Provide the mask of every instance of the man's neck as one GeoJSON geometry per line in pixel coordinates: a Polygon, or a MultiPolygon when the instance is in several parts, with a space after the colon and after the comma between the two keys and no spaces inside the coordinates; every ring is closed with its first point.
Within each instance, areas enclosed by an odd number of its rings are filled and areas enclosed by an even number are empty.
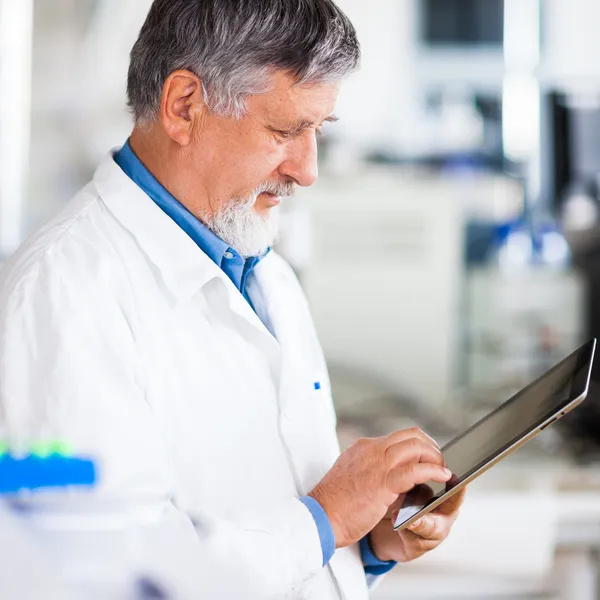
{"type": "Polygon", "coordinates": [[[157,131],[154,125],[148,130],[142,130],[136,127],[131,134],[129,141],[132,149],[135,154],[153,176],[183,205],[193,214],[200,218],[206,213],[205,202],[198,201],[192,191],[197,192],[196,186],[192,186],[187,179],[190,172],[182,162],[183,154],[182,149],[178,147],[161,132],[157,131]]]}

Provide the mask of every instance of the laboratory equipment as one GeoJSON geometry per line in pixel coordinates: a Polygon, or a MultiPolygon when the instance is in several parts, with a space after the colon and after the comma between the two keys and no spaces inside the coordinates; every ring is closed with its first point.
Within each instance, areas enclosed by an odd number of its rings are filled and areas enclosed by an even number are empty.
{"type": "Polygon", "coordinates": [[[423,408],[442,408],[456,387],[461,358],[461,347],[459,323],[464,274],[463,258],[464,232],[468,213],[484,203],[499,210],[508,203],[519,202],[512,179],[491,174],[478,173],[463,177],[454,177],[429,171],[367,165],[344,177],[325,176],[314,189],[299,191],[298,196],[310,206],[313,244],[312,260],[302,274],[315,323],[328,361],[381,380],[392,390],[417,399],[423,408]]]}
{"type": "Polygon", "coordinates": [[[214,569],[204,569],[205,559],[201,537],[190,520],[167,502],[157,510],[128,506],[114,498],[109,498],[98,491],[98,465],[88,458],[69,455],[64,444],[55,442],[37,442],[26,451],[12,452],[6,444],[0,444],[0,524],[3,534],[0,539],[0,597],[15,600],[116,600],[189,600],[200,598],[253,598],[250,589],[242,582],[223,579],[214,569]]]}

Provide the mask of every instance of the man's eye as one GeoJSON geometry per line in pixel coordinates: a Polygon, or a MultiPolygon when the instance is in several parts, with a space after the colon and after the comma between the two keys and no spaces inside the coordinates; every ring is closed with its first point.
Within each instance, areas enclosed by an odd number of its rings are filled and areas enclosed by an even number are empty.
{"type": "Polygon", "coordinates": [[[292,132],[288,131],[276,130],[275,133],[280,137],[284,139],[286,139],[290,137],[292,132]]]}

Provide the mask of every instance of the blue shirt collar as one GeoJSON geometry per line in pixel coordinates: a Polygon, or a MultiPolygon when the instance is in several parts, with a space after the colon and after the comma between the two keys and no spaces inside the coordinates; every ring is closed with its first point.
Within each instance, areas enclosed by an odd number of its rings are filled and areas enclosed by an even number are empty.
{"type": "Polygon", "coordinates": [[[246,284],[248,276],[262,257],[251,257],[245,260],[232,248],[210,230],[169,192],[151,173],[134,153],[128,140],[122,148],[114,154],[114,160],[129,178],[135,183],[170,217],[185,231],[206,255],[223,270],[247,299],[246,284]]]}

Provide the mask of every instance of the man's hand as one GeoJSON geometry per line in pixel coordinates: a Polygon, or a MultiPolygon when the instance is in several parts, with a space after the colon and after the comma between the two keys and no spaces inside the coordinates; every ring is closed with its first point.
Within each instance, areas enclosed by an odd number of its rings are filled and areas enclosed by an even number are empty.
{"type": "Polygon", "coordinates": [[[404,494],[416,485],[430,481],[445,483],[451,478],[451,472],[444,467],[444,461],[439,449],[433,440],[416,427],[405,431],[399,431],[382,438],[361,439],[340,456],[332,468],[309,495],[319,502],[328,516],[333,529],[337,548],[348,546],[358,541],[374,528],[386,514],[399,495],[404,494]]]}
{"type": "Polygon", "coordinates": [[[372,531],[369,540],[373,551],[376,557],[385,562],[389,561],[406,562],[413,560],[438,547],[440,543],[446,539],[457,517],[465,497],[466,487],[431,512],[425,515],[406,529],[394,531],[393,526],[403,499],[403,496],[391,507],[388,513],[372,531]]]}

